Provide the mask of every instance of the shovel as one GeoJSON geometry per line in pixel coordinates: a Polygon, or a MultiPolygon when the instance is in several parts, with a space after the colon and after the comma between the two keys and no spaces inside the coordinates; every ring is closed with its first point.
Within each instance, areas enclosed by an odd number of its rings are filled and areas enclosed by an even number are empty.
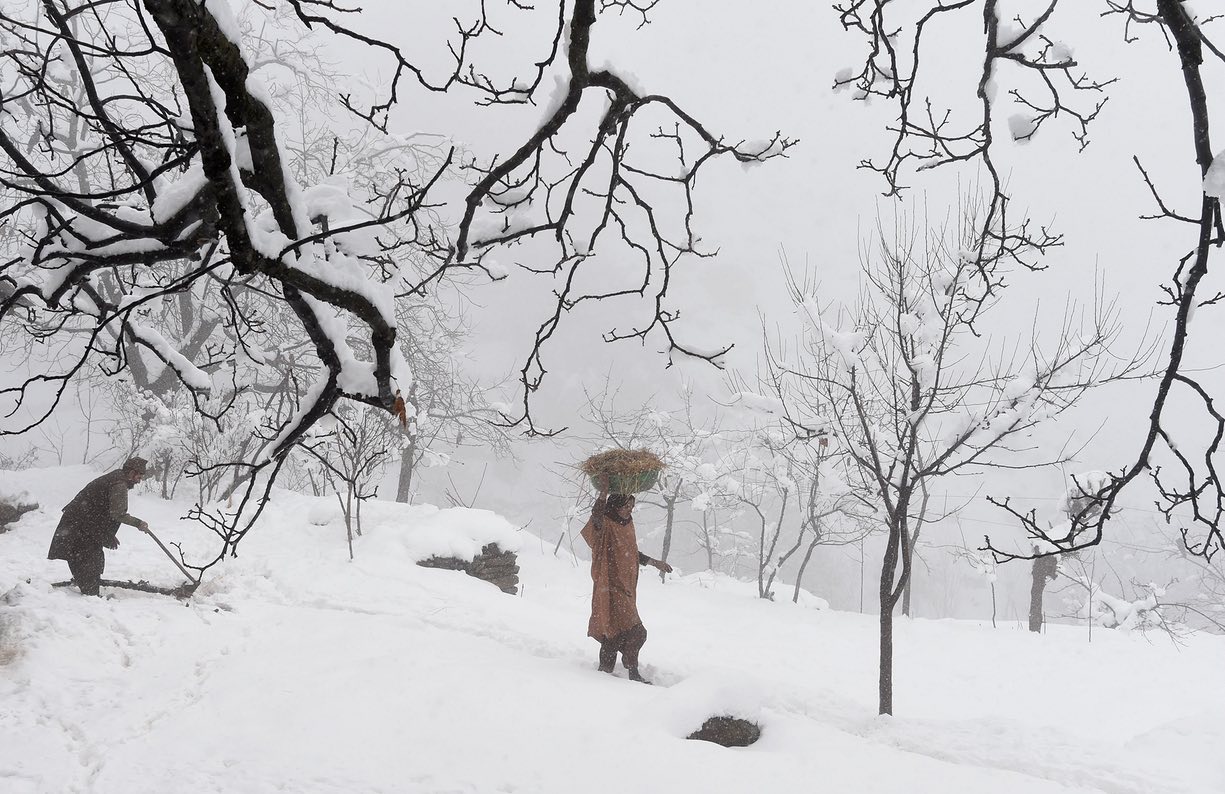
{"type": "MultiPolygon", "coordinates": [[[[135,590],[172,596],[177,598],[184,599],[190,597],[200,584],[199,580],[192,576],[182,564],[151,530],[142,530],[151,537],[190,582],[174,588],[165,588],[153,585],[143,580],[136,582],[103,579],[98,583],[103,586],[135,590]]],[[[53,583],[53,587],[66,587],[74,584],[73,580],[53,583]]]]}
{"type": "Polygon", "coordinates": [[[152,531],[146,528],[143,531],[152,538],[166,555],[178,568],[189,581],[191,583],[174,589],[174,595],[184,596],[189,595],[198,587],[200,583],[196,578],[192,576],[182,564],[152,531]]]}

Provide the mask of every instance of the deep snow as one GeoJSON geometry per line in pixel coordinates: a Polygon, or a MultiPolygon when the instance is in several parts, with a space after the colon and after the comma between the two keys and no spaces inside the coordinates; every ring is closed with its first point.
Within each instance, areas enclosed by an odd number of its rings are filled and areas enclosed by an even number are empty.
{"type": "MultiPolygon", "coordinates": [[[[1199,634],[1176,646],[1167,637],[1096,630],[1056,625],[1039,637],[1010,624],[898,619],[895,718],[876,717],[876,618],[824,609],[815,597],[806,606],[758,601],[754,586],[702,573],[661,581],[643,571],[639,606],[651,635],[642,655],[652,688],[595,672],[595,643],[585,637],[590,582],[583,562],[487,512],[377,505],[366,513],[367,529],[350,563],[334,501],[279,493],[238,557],[216,569],[190,602],[123,590],[97,600],[49,584],[68,577],[65,564],[43,559],[62,504],[93,474],[80,467],[0,473],[0,489],[26,491],[43,505],[0,538],[0,793],[121,792],[656,792],[811,791],[840,792],[1224,792],[1225,638],[1199,634]],[[523,593],[516,598],[460,573],[420,568],[412,561],[445,548],[472,551],[492,539],[519,547],[523,593]],[[711,714],[728,712],[757,719],[765,730],[756,746],[732,750],[682,738],[711,714]]],[[[124,526],[121,549],[108,553],[107,578],[141,578],[173,586],[182,580],[149,539],[124,526]]],[[[188,507],[136,492],[131,508],[164,538],[191,547],[203,540],[199,526],[177,520],[188,507]]]]}

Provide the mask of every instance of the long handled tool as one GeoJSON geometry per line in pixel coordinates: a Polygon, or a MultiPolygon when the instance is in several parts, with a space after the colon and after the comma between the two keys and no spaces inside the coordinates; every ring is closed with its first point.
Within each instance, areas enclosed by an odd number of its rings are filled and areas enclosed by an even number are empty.
{"type": "Polygon", "coordinates": [[[143,531],[152,538],[166,555],[178,568],[189,581],[190,585],[180,589],[185,589],[189,593],[199,586],[199,581],[189,573],[183,565],[151,530],[146,528],[143,531]]]}
{"type": "MultiPolygon", "coordinates": [[[[149,528],[143,531],[151,537],[190,582],[174,588],[165,588],[153,585],[143,580],[138,582],[120,581],[103,579],[99,583],[104,586],[136,590],[173,596],[182,599],[190,597],[199,585],[200,581],[191,575],[188,571],[160,539],[149,528]]],[[[74,580],[53,583],[53,587],[66,587],[74,584],[74,580]]]]}

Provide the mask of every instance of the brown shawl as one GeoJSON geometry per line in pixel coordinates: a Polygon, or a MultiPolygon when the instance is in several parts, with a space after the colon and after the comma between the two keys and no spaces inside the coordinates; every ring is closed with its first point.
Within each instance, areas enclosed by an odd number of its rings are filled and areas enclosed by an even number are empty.
{"type": "Polygon", "coordinates": [[[580,533],[592,550],[591,573],[593,581],[592,605],[588,636],[601,641],[608,640],[642,623],[636,608],[636,589],[639,570],[639,553],[633,520],[622,525],[607,513],[603,499],[597,501],[591,517],[580,533]]]}

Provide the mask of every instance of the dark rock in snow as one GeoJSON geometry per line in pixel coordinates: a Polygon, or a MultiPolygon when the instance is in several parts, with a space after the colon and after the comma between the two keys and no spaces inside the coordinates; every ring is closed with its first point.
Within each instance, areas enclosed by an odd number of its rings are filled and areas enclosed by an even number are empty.
{"type": "Polygon", "coordinates": [[[24,513],[32,511],[38,508],[38,504],[31,503],[27,504],[23,503],[15,502],[0,498],[0,534],[11,529],[10,525],[16,522],[24,513]]]}
{"type": "Polygon", "coordinates": [[[515,553],[501,550],[495,542],[483,547],[480,554],[470,561],[452,557],[440,557],[436,556],[417,562],[419,566],[449,570],[461,570],[471,576],[492,583],[504,592],[511,594],[517,593],[519,567],[515,553]]]}
{"type": "Polygon", "coordinates": [[[761,737],[761,727],[754,722],[729,716],[715,716],[707,719],[699,730],[691,734],[686,738],[697,740],[708,741],[727,747],[741,747],[748,746],[754,743],[761,737]]]}
{"type": "Polygon", "coordinates": [[[454,557],[442,557],[434,556],[425,560],[417,561],[419,566],[430,568],[435,568],[447,570],[459,570],[467,572],[470,562],[454,557]]]}

